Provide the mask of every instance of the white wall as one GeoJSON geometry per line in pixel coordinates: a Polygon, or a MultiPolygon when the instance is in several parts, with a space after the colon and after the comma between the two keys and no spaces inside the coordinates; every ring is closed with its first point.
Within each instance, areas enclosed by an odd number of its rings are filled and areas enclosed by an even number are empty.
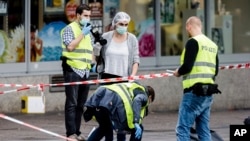
{"type": "MultiPolygon", "coordinates": [[[[214,95],[214,102],[212,110],[235,109],[239,109],[250,108],[250,86],[249,88],[250,80],[250,73],[249,69],[239,69],[237,70],[222,70],[220,71],[216,81],[219,85],[219,89],[222,91],[222,95],[214,95]]],[[[146,85],[151,85],[155,89],[156,95],[155,101],[150,106],[150,111],[174,111],[178,110],[179,103],[182,97],[182,93],[181,78],[171,77],[167,77],[148,79],[143,79],[139,81],[146,85]]],[[[21,110],[21,97],[24,95],[40,95],[40,92],[36,89],[29,89],[18,92],[14,92],[5,94],[0,94],[0,113],[19,113],[21,110]]],[[[64,106],[65,96],[64,92],[56,93],[49,93],[49,88],[45,86],[45,91],[44,91],[46,98],[46,112],[56,111],[60,111],[64,110],[64,106]]],[[[42,83],[49,84],[49,75],[44,75],[42,76],[37,76],[15,77],[10,77],[0,78],[1,84],[11,84],[9,83],[18,84],[37,84],[42,83]]],[[[166,70],[159,70],[157,71],[140,71],[139,75],[164,73],[166,70]]],[[[1,87],[0,91],[15,89],[13,88],[5,88],[1,87]]]]}

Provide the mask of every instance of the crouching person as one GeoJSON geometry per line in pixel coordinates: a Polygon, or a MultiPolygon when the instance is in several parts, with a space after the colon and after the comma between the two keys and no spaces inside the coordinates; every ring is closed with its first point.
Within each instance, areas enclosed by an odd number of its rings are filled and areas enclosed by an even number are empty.
{"type": "MultiPolygon", "coordinates": [[[[113,141],[113,129],[118,133],[130,132],[130,141],[141,141],[142,139],[143,128],[142,124],[142,120],[146,115],[146,111],[149,104],[154,101],[155,97],[154,89],[150,86],[144,86],[136,82],[132,82],[130,83],[120,83],[109,85],[104,86],[100,86],[89,98],[85,104],[87,109],[84,113],[84,119],[86,122],[92,119],[93,115],[94,116],[99,125],[92,133],[89,137],[87,141],[100,141],[104,136],[106,141],[113,141]]],[[[126,139],[119,139],[118,137],[117,141],[123,141],[126,139]]]]}

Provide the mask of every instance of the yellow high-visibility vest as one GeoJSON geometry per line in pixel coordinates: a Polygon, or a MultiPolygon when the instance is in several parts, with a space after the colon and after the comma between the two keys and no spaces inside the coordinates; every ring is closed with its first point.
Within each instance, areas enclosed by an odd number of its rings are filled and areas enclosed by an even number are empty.
{"type": "MultiPolygon", "coordinates": [[[[93,48],[91,44],[91,40],[90,35],[85,35],[84,37],[73,51],[68,51],[65,46],[63,42],[62,45],[63,52],[62,50],[62,56],[64,56],[68,58],[66,63],[70,66],[79,69],[91,69],[92,57],[93,48]]],[[[82,34],[81,28],[79,27],[80,25],[76,22],[72,22],[72,23],[68,25],[72,28],[74,35],[75,38],[82,34]]],[[[61,37],[62,35],[62,34],[65,28],[64,28],[61,33],[61,37]]]]}
{"type": "MultiPolygon", "coordinates": [[[[215,74],[216,66],[216,57],[218,50],[218,48],[216,44],[204,35],[199,35],[192,38],[198,42],[199,48],[199,50],[193,67],[190,73],[187,74],[183,76],[183,82],[182,80],[183,88],[185,88],[183,89],[192,87],[194,84],[199,83],[203,83],[214,84],[214,80],[213,78],[215,74]]],[[[181,56],[181,64],[183,64],[184,60],[185,49],[184,49],[181,56]]]]}
{"type": "MultiPolygon", "coordinates": [[[[131,129],[135,128],[134,127],[133,118],[134,114],[133,116],[132,102],[134,98],[133,90],[137,88],[138,88],[145,92],[146,94],[146,91],[144,87],[136,83],[119,83],[121,84],[111,85],[103,86],[101,87],[105,87],[117,93],[121,98],[123,102],[126,113],[128,127],[131,129]]],[[[143,122],[142,121],[142,119],[145,115],[145,111],[147,106],[148,106],[148,102],[147,102],[146,106],[142,107],[142,108],[140,112],[141,119],[140,117],[139,123],[143,122]]]]}

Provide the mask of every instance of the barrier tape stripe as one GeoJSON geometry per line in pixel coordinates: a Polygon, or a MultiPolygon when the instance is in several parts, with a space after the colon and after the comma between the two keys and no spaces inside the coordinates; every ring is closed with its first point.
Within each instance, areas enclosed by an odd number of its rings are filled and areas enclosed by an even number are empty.
{"type": "MultiPolygon", "coordinates": [[[[0,92],[0,94],[8,93],[13,92],[21,91],[22,90],[26,90],[35,87],[40,86],[37,88],[41,88],[43,92],[43,90],[45,86],[62,86],[67,85],[86,84],[94,84],[110,82],[114,82],[128,80],[133,80],[154,78],[161,77],[171,76],[174,74],[170,73],[162,73],[158,74],[154,74],[144,75],[134,76],[115,78],[105,79],[93,80],[78,82],[65,83],[51,84],[40,84],[32,85],[14,84],[0,84],[0,87],[24,87],[22,88],[13,90],[2,92],[0,92]]],[[[34,129],[60,138],[70,140],[72,141],[73,140],[66,137],[38,127],[32,125],[15,119],[4,115],[0,113],[0,118],[1,118],[17,123],[34,129]]],[[[247,64],[241,64],[225,66],[220,67],[219,69],[235,69],[246,68],[250,68],[250,63],[245,63],[247,64]]]]}
{"type": "Polygon", "coordinates": [[[246,63],[244,64],[239,64],[226,66],[222,66],[219,68],[223,70],[226,69],[237,69],[246,68],[250,68],[250,63],[246,63]]]}
{"type": "Polygon", "coordinates": [[[37,86],[37,84],[26,84],[28,85],[22,84],[0,84],[0,87],[30,87],[37,86]]]}
{"type": "MultiPolygon", "coordinates": [[[[60,86],[71,85],[88,84],[95,84],[111,82],[116,82],[129,80],[133,80],[154,78],[160,77],[164,77],[173,75],[174,74],[166,73],[163,73],[159,74],[153,74],[137,76],[122,77],[118,78],[101,79],[92,80],[76,82],[65,83],[49,84],[39,84],[35,86],[41,88],[43,89],[46,86],[60,86]]],[[[0,95],[3,94],[14,92],[17,92],[23,90],[29,89],[35,87],[33,86],[31,87],[26,87],[18,89],[11,90],[7,91],[3,91],[1,92],[0,90],[0,95]]]]}
{"type": "Polygon", "coordinates": [[[115,82],[121,81],[132,80],[136,80],[149,78],[153,78],[162,77],[170,76],[173,74],[166,73],[162,73],[160,74],[151,74],[147,75],[135,76],[124,77],[116,78],[103,79],[93,80],[83,81],[77,82],[65,83],[49,84],[45,85],[48,86],[60,86],[69,85],[84,84],[96,84],[100,83],[115,82]]]}
{"type": "MultiPolygon", "coordinates": [[[[49,84],[45,86],[61,86],[68,85],[85,84],[96,84],[100,83],[115,82],[121,81],[132,80],[145,79],[160,77],[164,77],[174,75],[171,73],[162,73],[158,74],[153,74],[145,75],[133,76],[127,77],[113,78],[105,79],[91,80],[79,82],[65,83],[49,84]]],[[[244,68],[248,68],[250,67],[250,63],[247,63],[243,64],[239,64],[226,66],[222,66],[218,69],[235,69],[244,68]]]]}
{"type": "Polygon", "coordinates": [[[38,88],[42,87],[39,85],[35,85],[37,86],[31,86],[27,87],[29,86],[25,87],[24,87],[16,89],[3,91],[0,91],[0,95],[3,94],[5,94],[15,92],[19,92],[20,91],[29,89],[34,88],[38,88]]]}
{"type": "MultiPolygon", "coordinates": [[[[161,77],[171,76],[173,74],[167,73],[161,73],[159,74],[151,74],[145,75],[133,76],[125,77],[115,78],[101,79],[91,80],[76,82],[65,83],[49,84],[41,84],[31,85],[27,85],[15,84],[17,85],[9,84],[0,84],[2,86],[10,87],[11,86],[23,86],[30,87],[39,86],[39,85],[43,87],[48,86],[58,86],[71,85],[88,84],[96,84],[100,83],[115,82],[119,81],[134,80],[150,78],[154,78],[161,77]]],[[[12,91],[16,91],[18,90],[14,90],[12,91]]]]}
{"type": "Polygon", "coordinates": [[[9,93],[16,92],[29,89],[32,87],[24,87],[22,88],[16,89],[4,91],[0,91],[0,94],[5,94],[9,93]]]}
{"type": "Polygon", "coordinates": [[[11,121],[15,123],[20,124],[33,129],[43,132],[47,134],[53,135],[53,136],[61,138],[67,140],[74,141],[74,140],[58,134],[44,129],[38,127],[27,123],[21,121],[10,117],[3,114],[0,114],[0,118],[1,118],[11,121]]]}
{"type": "MultiPolygon", "coordinates": [[[[154,74],[144,75],[124,77],[116,78],[102,79],[92,80],[77,82],[66,83],[48,84],[35,84],[37,85],[31,84],[24,85],[22,84],[0,84],[0,87],[31,87],[39,85],[44,87],[47,86],[61,86],[70,85],[87,84],[96,84],[101,83],[114,82],[130,80],[134,80],[150,78],[163,77],[169,76],[173,74],[170,73],[162,73],[158,74],[154,74]]],[[[223,70],[226,69],[235,69],[250,68],[250,63],[246,63],[244,64],[238,64],[234,65],[224,66],[219,67],[219,69],[223,70]]],[[[4,92],[0,92],[1,95],[4,92]]]]}

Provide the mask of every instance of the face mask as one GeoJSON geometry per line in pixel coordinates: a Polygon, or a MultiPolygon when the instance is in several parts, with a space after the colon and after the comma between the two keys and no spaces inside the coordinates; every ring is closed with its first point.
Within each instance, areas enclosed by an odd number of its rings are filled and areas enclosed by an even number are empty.
{"type": "Polygon", "coordinates": [[[117,26],[116,30],[119,34],[123,34],[127,32],[127,27],[125,26],[117,26]]]}
{"type": "Polygon", "coordinates": [[[80,24],[83,26],[88,23],[89,23],[90,19],[84,18],[83,17],[80,21],[80,24]]]}

